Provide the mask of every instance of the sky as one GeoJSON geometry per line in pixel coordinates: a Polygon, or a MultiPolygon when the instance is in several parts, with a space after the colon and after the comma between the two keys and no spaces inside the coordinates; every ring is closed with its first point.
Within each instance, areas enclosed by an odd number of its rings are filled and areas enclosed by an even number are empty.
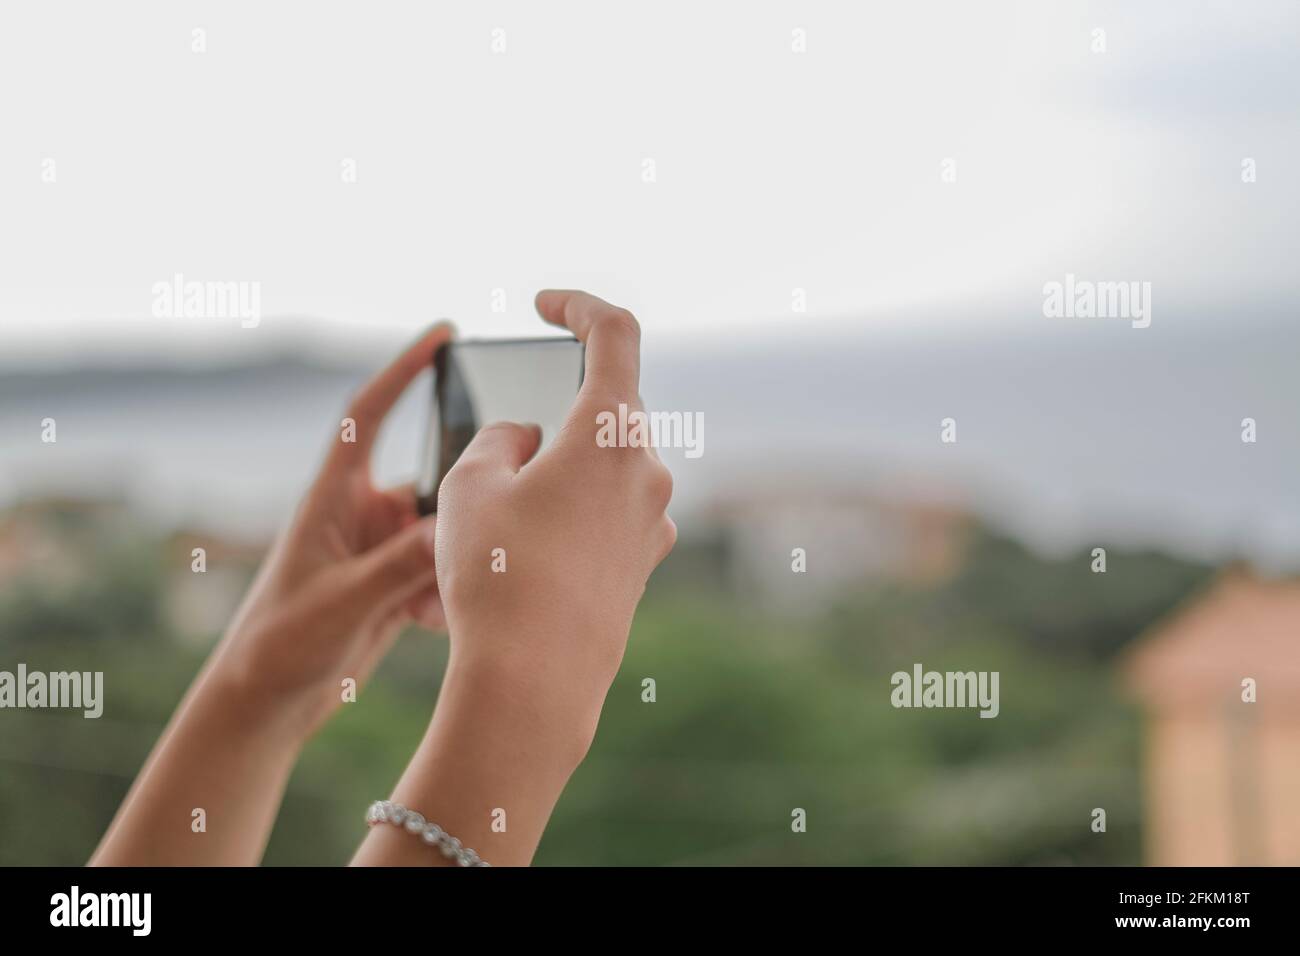
{"type": "Polygon", "coordinates": [[[587,287],[638,312],[651,348],[716,348],[739,339],[825,338],[865,332],[885,337],[1020,324],[1028,337],[1043,334],[1042,284],[1066,275],[1152,282],[1158,323],[1235,321],[1294,307],[1300,292],[1293,256],[1300,136],[1300,7],[1293,2],[1041,3],[660,3],[634,6],[590,3],[357,4],[203,2],[132,5],[8,3],[0,15],[0,366],[246,357],[291,346],[340,356],[401,340],[436,317],[450,317],[471,334],[533,334],[532,293],[543,286],[587,287]],[[261,322],[250,329],[229,318],[153,317],[153,285],[179,274],[196,281],[259,283],[261,322]],[[1240,181],[1245,157],[1256,161],[1257,182],[1240,181]]]}
{"type": "MultiPolygon", "coordinates": [[[[557,3],[195,3],[6,3],[0,10],[0,503],[63,482],[101,484],[112,474],[141,501],[165,503],[175,521],[239,512],[269,524],[291,504],[319,455],[318,429],[353,386],[435,318],[451,318],[468,337],[536,335],[542,328],[530,305],[540,287],[582,287],[633,309],[644,327],[642,389],[650,406],[706,415],[709,453],[698,461],[673,460],[681,508],[804,461],[806,471],[864,488],[872,478],[966,488],[973,509],[1050,551],[1107,540],[1300,568],[1300,432],[1294,426],[1300,146],[1300,3],[1287,2],[557,3]],[[1151,324],[1045,316],[1043,286],[1066,278],[1150,284],[1151,324]],[[155,314],[156,286],[176,279],[256,287],[258,316],[155,314]],[[960,420],[960,451],[938,443],[939,421],[960,420]],[[58,450],[36,440],[44,416],[60,417],[58,450]],[[228,371],[178,380],[167,371],[207,365],[228,371]],[[1258,445],[1239,440],[1245,417],[1259,421],[1258,445]],[[83,373],[88,365],[128,369],[116,378],[83,373]]],[[[410,470],[427,410],[415,391],[399,409],[380,471],[396,479],[410,470]]]]}

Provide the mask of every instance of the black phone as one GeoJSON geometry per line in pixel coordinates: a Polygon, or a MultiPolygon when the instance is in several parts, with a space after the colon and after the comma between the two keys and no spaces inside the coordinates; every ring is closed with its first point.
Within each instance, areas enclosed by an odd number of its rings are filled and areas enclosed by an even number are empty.
{"type": "Polygon", "coordinates": [[[496,420],[538,424],[542,430],[541,448],[545,448],[564,423],[583,378],[586,352],[582,343],[573,337],[550,337],[544,338],[452,341],[439,348],[433,359],[433,393],[417,486],[417,501],[421,515],[436,512],[437,491],[446,474],[481,427],[496,420]]]}

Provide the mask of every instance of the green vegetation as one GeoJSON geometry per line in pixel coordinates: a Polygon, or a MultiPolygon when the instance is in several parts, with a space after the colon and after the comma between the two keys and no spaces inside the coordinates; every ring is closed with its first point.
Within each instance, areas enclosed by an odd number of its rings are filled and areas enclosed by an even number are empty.
{"type": "MultiPolygon", "coordinates": [[[[538,856],[538,864],[1098,864],[1139,862],[1138,719],[1114,685],[1114,652],[1205,581],[1209,571],[1156,555],[1110,554],[1108,575],[1089,574],[1086,554],[1063,562],[1042,561],[1008,540],[980,536],[960,576],[938,588],[866,587],[812,619],[763,614],[720,588],[721,575],[695,572],[719,560],[713,552],[682,547],[653,582],[637,618],[624,666],[610,693],[596,743],[562,799],[538,856]],[[974,710],[896,710],[889,704],[890,675],[919,661],[931,669],[1001,671],[1001,716],[983,721],[974,710]],[[1091,809],[1107,807],[1109,830],[1104,836],[1089,831],[1091,809]],[[791,811],[807,810],[807,833],[791,833],[791,811]],[[642,679],[656,681],[656,703],[642,701],[642,679]]],[[[47,584],[37,573],[9,580],[0,592],[0,666],[105,671],[106,713],[97,721],[50,710],[0,712],[0,865],[84,863],[206,652],[169,634],[162,609],[165,586],[159,542],[117,539],[112,547],[89,547],[80,581],[47,584]]],[[[369,800],[386,795],[426,726],[446,652],[443,639],[407,634],[372,682],[305,751],[266,856],[269,864],[336,864],[346,861],[363,833],[362,815],[369,800]]]]}

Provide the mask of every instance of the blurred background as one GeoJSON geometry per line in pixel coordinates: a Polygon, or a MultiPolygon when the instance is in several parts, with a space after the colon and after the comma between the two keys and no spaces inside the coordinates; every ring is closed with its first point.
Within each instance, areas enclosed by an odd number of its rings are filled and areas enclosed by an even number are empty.
{"type": "MultiPolygon", "coordinates": [[[[128,18],[90,3],[12,7],[0,19],[0,316],[0,669],[104,671],[106,707],[97,721],[62,711],[0,710],[0,864],[83,864],[321,458],[351,392],[435,317],[452,317],[464,336],[536,335],[530,296],[542,286],[583,287],[634,310],[644,326],[642,392],[649,409],[704,414],[703,457],[668,450],[680,544],[651,580],[592,752],[558,804],[538,864],[1300,864],[1300,375],[1300,278],[1293,265],[1300,153],[1300,11],[1291,3],[864,5],[785,3],[657,4],[635,12],[587,2],[554,5],[140,4],[128,18]],[[927,669],[1000,671],[1001,714],[891,708],[889,675],[919,662],[927,669]],[[1044,318],[1043,284],[1066,277],[1152,283],[1152,321],[1044,318]],[[153,287],[180,274],[193,281],[258,283],[260,318],[156,316],[153,287]],[[1242,679],[1258,681],[1258,703],[1242,703],[1242,679]],[[206,548],[207,572],[191,572],[192,548],[206,548]],[[791,832],[792,809],[807,810],[807,833],[791,832]],[[790,572],[795,547],[807,550],[807,573],[790,572]],[[943,419],[956,420],[957,442],[940,442],[943,419]],[[34,806],[61,825],[30,826],[34,806]]],[[[446,639],[414,631],[303,756],[267,853],[268,864],[342,864],[360,840],[364,807],[395,781],[433,711],[446,639]]],[[[374,467],[385,482],[414,478],[430,388],[420,380],[390,418],[374,467]]]]}

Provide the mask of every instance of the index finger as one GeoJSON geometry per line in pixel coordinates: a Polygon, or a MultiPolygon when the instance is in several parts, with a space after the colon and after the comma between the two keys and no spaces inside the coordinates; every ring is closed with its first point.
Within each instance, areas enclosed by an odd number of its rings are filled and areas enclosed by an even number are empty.
{"type": "Polygon", "coordinates": [[[355,423],[355,442],[340,442],[337,451],[350,460],[367,461],[384,418],[410,383],[421,372],[430,367],[435,352],[454,335],[450,323],[440,322],[427,331],[382,371],[363,386],[350,403],[347,414],[355,423]]]}
{"type": "Polygon", "coordinates": [[[640,327],[632,313],[585,292],[568,290],[544,290],[536,296],[536,309],[546,321],[569,329],[586,347],[583,391],[595,390],[614,397],[636,398],[639,385],[639,367],[640,327]]]}

